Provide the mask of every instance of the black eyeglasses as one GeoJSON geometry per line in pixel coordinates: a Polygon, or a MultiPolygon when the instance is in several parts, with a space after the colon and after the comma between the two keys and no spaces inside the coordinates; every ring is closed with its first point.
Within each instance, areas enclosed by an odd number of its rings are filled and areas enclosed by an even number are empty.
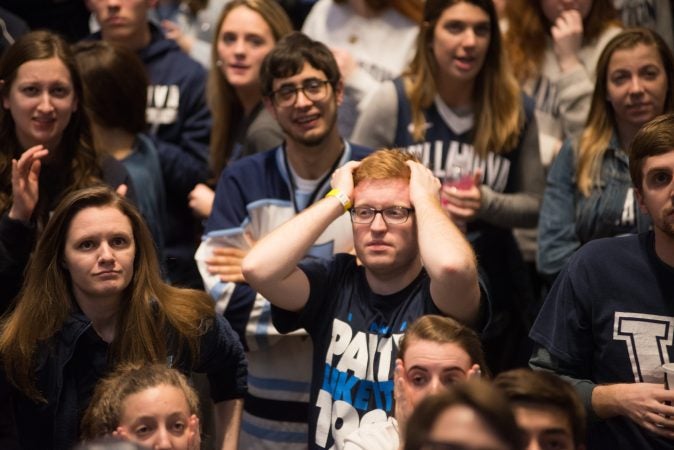
{"type": "Polygon", "coordinates": [[[294,105],[297,100],[298,91],[302,91],[305,97],[314,102],[322,100],[327,96],[329,81],[312,78],[303,81],[301,85],[297,86],[289,85],[284,85],[277,90],[272,92],[271,96],[276,106],[281,107],[289,107],[294,105]]]}
{"type": "Polygon", "coordinates": [[[370,207],[354,207],[350,209],[351,219],[353,223],[364,224],[369,224],[373,222],[376,214],[380,213],[384,221],[388,224],[401,224],[406,222],[410,214],[415,209],[399,206],[393,206],[383,209],[377,209],[370,207]]]}

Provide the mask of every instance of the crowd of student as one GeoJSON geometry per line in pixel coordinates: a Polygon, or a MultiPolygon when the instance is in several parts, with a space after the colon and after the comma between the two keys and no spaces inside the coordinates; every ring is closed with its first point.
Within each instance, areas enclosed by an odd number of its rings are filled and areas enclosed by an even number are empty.
{"type": "Polygon", "coordinates": [[[0,369],[0,448],[64,449],[137,444],[149,448],[296,449],[666,449],[674,445],[674,407],[661,365],[674,360],[674,65],[671,3],[655,1],[565,0],[320,0],[299,6],[272,0],[90,0],[63,3],[59,16],[86,6],[88,36],[74,23],[62,37],[64,27],[11,2],[0,13],[0,369]]]}

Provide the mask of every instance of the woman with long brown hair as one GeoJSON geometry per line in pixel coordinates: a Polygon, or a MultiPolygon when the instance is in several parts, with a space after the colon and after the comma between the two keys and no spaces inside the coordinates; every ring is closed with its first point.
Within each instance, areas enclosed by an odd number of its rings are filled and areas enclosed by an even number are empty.
{"type": "Polygon", "coordinates": [[[90,400],[95,383],[118,364],[151,362],[166,364],[187,373],[194,371],[208,373],[220,434],[226,436],[225,448],[236,448],[242,401],[246,388],[246,364],[242,346],[226,320],[215,313],[212,300],[202,291],[175,288],[162,281],[151,235],[138,211],[125,199],[106,187],[93,187],[76,191],[66,196],[55,210],[45,229],[28,266],[26,280],[13,311],[0,323],[0,358],[5,376],[13,387],[12,401],[20,445],[25,448],[69,449],[76,441],[79,421],[90,400]]]}
{"type": "Polygon", "coordinates": [[[589,240],[623,234],[647,231],[651,220],[639,211],[629,172],[627,150],[639,128],[660,114],[674,111],[674,57],[664,41],[656,32],[643,28],[626,29],[609,41],[601,55],[596,69],[597,79],[587,123],[579,139],[566,141],[550,170],[542,207],[539,228],[538,268],[547,277],[554,278],[575,251],[589,240]]]}
{"type": "Polygon", "coordinates": [[[353,139],[357,143],[374,147],[403,147],[418,154],[420,160],[445,182],[442,193],[444,208],[459,226],[464,227],[482,266],[490,279],[494,318],[489,336],[495,347],[486,344],[492,371],[527,362],[523,351],[517,360],[518,339],[526,336],[525,324],[521,324],[517,311],[525,310],[532,297],[522,256],[513,236],[512,228],[534,228],[537,223],[539,206],[544,184],[544,176],[539,154],[537,129],[531,100],[524,96],[511,72],[502,47],[497,15],[492,0],[429,0],[425,3],[424,19],[417,43],[416,55],[406,73],[400,78],[383,86],[367,107],[357,125],[353,139]],[[458,180],[449,179],[456,173],[461,173],[458,180]],[[508,336],[514,341],[506,345],[508,336]]]}
{"type": "Polygon", "coordinates": [[[65,194],[75,189],[105,182],[113,187],[129,183],[128,175],[120,163],[109,157],[99,158],[94,150],[89,122],[80,103],[83,96],[82,84],[73,55],[67,43],[56,34],[46,31],[36,31],[24,35],[5,51],[0,62],[0,94],[2,98],[0,113],[0,237],[0,312],[5,310],[20,288],[28,258],[37,236],[44,227],[51,211],[65,194]]]}
{"type": "MultiPolygon", "coordinates": [[[[218,21],[216,38],[213,42],[207,92],[207,97],[213,120],[210,141],[210,163],[214,185],[225,165],[244,156],[273,148],[280,144],[283,138],[278,124],[264,108],[259,73],[262,61],[278,40],[293,30],[290,20],[276,0],[233,0],[225,6],[218,21]]],[[[190,206],[196,215],[207,219],[212,209],[214,194],[212,187],[199,183],[189,195],[190,206]]]]}

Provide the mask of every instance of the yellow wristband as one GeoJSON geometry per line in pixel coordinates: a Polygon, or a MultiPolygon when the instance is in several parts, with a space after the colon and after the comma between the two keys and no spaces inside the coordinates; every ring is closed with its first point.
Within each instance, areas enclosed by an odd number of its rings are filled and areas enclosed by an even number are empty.
{"type": "Polygon", "coordinates": [[[325,198],[332,197],[337,198],[339,202],[343,205],[345,212],[349,211],[352,205],[352,203],[348,196],[338,189],[332,189],[326,194],[325,198]]]}

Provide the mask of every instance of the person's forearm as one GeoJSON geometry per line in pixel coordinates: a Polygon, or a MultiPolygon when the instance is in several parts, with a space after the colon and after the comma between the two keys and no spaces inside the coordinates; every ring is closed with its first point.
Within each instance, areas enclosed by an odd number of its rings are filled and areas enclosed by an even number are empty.
{"type": "Polygon", "coordinates": [[[423,202],[415,204],[416,211],[420,254],[425,268],[431,279],[432,295],[437,287],[439,291],[461,293],[461,301],[456,301],[459,296],[455,295],[434,295],[433,300],[440,310],[462,321],[472,323],[476,319],[479,309],[480,296],[476,263],[474,251],[462,233],[443,211],[437,198],[429,198],[423,202]]]}
{"type": "Polygon", "coordinates": [[[216,429],[217,448],[224,450],[237,450],[238,446],[239,435],[243,406],[243,399],[234,399],[216,403],[214,406],[216,429]]]}
{"type": "Polygon", "coordinates": [[[611,385],[598,385],[593,389],[591,399],[592,409],[599,419],[605,419],[617,416],[622,415],[621,408],[621,395],[620,397],[621,384],[615,384],[611,385]]]}
{"type": "Polygon", "coordinates": [[[327,227],[344,212],[344,208],[337,198],[331,197],[319,201],[270,233],[258,242],[243,260],[242,269],[245,278],[252,285],[275,283],[288,277],[294,270],[299,262],[327,227]]]}

